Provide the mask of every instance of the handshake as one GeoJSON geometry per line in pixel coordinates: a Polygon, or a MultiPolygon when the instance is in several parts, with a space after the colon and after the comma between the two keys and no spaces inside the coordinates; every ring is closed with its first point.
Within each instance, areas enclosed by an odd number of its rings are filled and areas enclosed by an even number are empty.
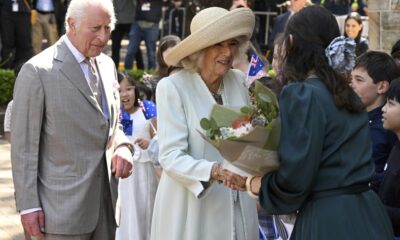
{"type": "Polygon", "coordinates": [[[250,196],[254,198],[258,198],[258,194],[261,183],[261,176],[255,176],[247,177],[239,175],[227,169],[222,167],[221,163],[215,163],[212,168],[211,175],[212,179],[217,181],[234,190],[247,191],[250,196]]]}

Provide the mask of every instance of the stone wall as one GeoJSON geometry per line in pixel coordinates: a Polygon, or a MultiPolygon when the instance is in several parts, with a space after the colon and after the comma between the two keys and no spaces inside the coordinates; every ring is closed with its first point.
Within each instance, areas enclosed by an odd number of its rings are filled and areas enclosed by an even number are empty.
{"type": "Polygon", "coordinates": [[[369,16],[369,46],[371,50],[382,50],[388,52],[390,52],[392,46],[396,41],[400,39],[400,0],[369,0],[368,4],[369,16]]]}

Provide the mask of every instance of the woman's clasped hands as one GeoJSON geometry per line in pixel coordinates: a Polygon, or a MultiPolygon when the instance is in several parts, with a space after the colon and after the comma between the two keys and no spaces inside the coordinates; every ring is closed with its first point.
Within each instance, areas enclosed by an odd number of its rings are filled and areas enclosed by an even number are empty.
{"type": "Polygon", "coordinates": [[[221,164],[219,163],[215,163],[212,168],[211,175],[212,179],[217,181],[234,190],[246,191],[246,177],[238,175],[239,174],[234,173],[227,169],[223,168],[221,164]]]}
{"type": "Polygon", "coordinates": [[[215,163],[212,168],[212,172],[211,175],[212,179],[217,181],[234,190],[247,191],[250,196],[254,198],[258,198],[259,190],[261,186],[261,182],[262,176],[255,176],[247,177],[236,174],[227,169],[223,168],[223,166],[219,163],[215,163]]]}

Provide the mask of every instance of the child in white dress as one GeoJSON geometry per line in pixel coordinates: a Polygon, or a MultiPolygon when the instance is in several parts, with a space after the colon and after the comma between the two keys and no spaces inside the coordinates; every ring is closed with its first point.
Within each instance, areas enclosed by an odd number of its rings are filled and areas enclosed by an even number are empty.
{"type": "Polygon", "coordinates": [[[133,174],[128,178],[120,180],[119,186],[121,206],[121,219],[120,226],[116,232],[116,240],[146,240],[150,239],[151,224],[154,201],[158,183],[155,173],[154,165],[149,156],[147,150],[149,143],[155,134],[155,130],[152,126],[151,121],[146,119],[139,105],[138,98],[138,93],[134,79],[119,73],[118,79],[120,84],[120,96],[125,116],[123,116],[122,121],[125,133],[135,146],[135,153],[133,157],[134,161],[133,166],[133,174]]]}

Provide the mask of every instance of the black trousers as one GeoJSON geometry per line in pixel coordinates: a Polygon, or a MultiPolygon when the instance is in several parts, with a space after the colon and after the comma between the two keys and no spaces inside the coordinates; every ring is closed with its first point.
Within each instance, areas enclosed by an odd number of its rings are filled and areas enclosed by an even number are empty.
{"type": "Polygon", "coordinates": [[[31,17],[31,13],[17,13],[8,11],[3,8],[0,15],[0,25],[2,46],[1,53],[2,60],[1,67],[9,69],[19,69],[22,65],[24,63],[32,57],[33,53],[32,48],[31,17]]]}
{"type": "MultiPolygon", "coordinates": [[[[114,29],[111,34],[112,46],[112,58],[116,67],[118,68],[120,60],[120,56],[121,42],[124,36],[128,36],[130,30],[131,24],[116,24],[114,29]]],[[[135,58],[136,59],[137,67],[140,69],[144,69],[144,65],[141,51],[137,51],[135,58]]]]}

